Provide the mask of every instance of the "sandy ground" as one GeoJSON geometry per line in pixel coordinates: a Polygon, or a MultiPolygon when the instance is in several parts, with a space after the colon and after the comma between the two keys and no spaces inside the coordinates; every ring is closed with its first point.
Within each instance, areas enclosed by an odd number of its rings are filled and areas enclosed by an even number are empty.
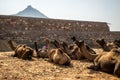
{"type": "Polygon", "coordinates": [[[96,71],[86,68],[89,67],[91,64],[92,66],[92,63],[87,61],[88,60],[73,60],[71,61],[72,65],[70,66],[62,66],[54,64],[50,62],[49,62],[47,58],[46,59],[38,58],[40,59],[34,58],[32,59],[35,59],[31,61],[19,59],[11,56],[11,54],[14,54],[14,52],[0,52],[0,80],[120,80],[120,78],[117,77],[110,74],[105,73],[100,71],[96,71]]]}

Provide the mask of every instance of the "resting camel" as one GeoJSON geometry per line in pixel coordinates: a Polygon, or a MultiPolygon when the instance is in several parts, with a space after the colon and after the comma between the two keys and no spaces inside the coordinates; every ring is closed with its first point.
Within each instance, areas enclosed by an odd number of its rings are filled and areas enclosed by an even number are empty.
{"type": "MultiPolygon", "coordinates": [[[[48,58],[47,48],[43,49],[38,49],[37,42],[34,42],[35,48],[37,55],[38,58],[48,58]]],[[[54,40],[53,42],[51,40],[51,43],[55,44],[53,45],[58,48],[59,47],[60,48],[58,44],[59,44],[58,41],[54,40]]],[[[47,42],[46,45],[44,46],[47,46],[47,42]]]]}
{"type": "Polygon", "coordinates": [[[33,49],[29,47],[24,44],[22,44],[15,46],[14,45],[11,39],[10,41],[9,39],[8,44],[10,45],[11,49],[13,49],[15,52],[16,53],[12,56],[17,57],[23,59],[32,59],[33,51],[33,49]]]}
{"type": "Polygon", "coordinates": [[[119,47],[114,43],[116,43],[118,42],[106,43],[104,39],[100,39],[95,41],[101,46],[104,51],[109,51],[114,48],[119,47]]]}
{"type": "MultiPolygon", "coordinates": [[[[77,41],[75,36],[74,35],[71,39],[73,40],[73,46],[78,47],[78,45],[76,45],[76,41],[77,41]]],[[[96,54],[97,53],[93,50],[87,45],[86,45],[88,49],[92,54],[96,54]]]]}
{"type": "Polygon", "coordinates": [[[113,42],[116,46],[120,47],[120,39],[116,40],[113,41],[113,42]]]}
{"type": "Polygon", "coordinates": [[[38,58],[48,58],[47,49],[38,49],[37,42],[34,42],[35,48],[37,55],[38,58]]]}
{"type": "Polygon", "coordinates": [[[62,42],[61,44],[63,47],[65,52],[69,55],[71,59],[77,60],[84,59],[85,58],[83,54],[81,53],[80,49],[77,45],[73,44],[73,46],[68,47],[70,46],[65,42],[62,42]]]}
{"type": "MultiPolygon", "coordinates": [[[[64,65],[64,64],[69,65],[71,61],[70,57],[60,48],[58,47],[60,46],[55,46],[59,48],[52,49],[50,48],[50,44],[51,42],[47,39],[43,40],[45,41],[48,47],[47,52],[48,52],[48,56],[49,60],[57,64],[64,65]]],[[[55,41],[52,41],[53,44],[56,44],[55,41]]]]}
{"type": "MultiPolygon", "coordinates": [[[[73,44],[71,45],[69,45],[65,42],[64,41],[61,45],[65,48],[64,49],[66,52],[71,58],[71,59],[82,60],[80,59],[85,59],[85,58],[84,54],[83,54],[78,46],[78,45],[75,44],[77,40],[76,39],[74,36],[71,38],[73,40],[73,44]]],[[[91,49],[87,46],[87,48],[89,48],[89,51],[94,54],[96,53],[91,49]]]]}
{"type": "Polygon", "coordinates": [[[80,41],[76,42],[76,44],[80,47],[81,51],[82,52],[83,52],[86,58],[92,61],[94,61],[94,65],[90,67],[93,68],[95,70],[99,70],[109,73],[113,73],[115,75],[120,76],[120,48],[116,49],[118,48],[115,48],[108,52],[104,52],[99,54],[91,54],[88,50],[85,43],[83,42],[85,41],[78,42],[80,41]]]}

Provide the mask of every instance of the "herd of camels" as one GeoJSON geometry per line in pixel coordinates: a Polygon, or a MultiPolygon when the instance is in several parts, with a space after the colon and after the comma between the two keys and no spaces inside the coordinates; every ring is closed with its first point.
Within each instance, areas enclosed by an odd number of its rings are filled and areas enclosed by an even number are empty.
{"type": "Polygon", "coordinates": [[[16,46],[14,45],[12,40],[9,40],[8,43],[9,43],[11,47],[14,51],[15,52],[13,56],[16,57],[23,59],[28,60],[32,59],[34,53],[35,54],[36,54],[38,58],[47,58],[52,62],[56,64],[63,65],[70,65],[72,59],[77,60],[87,59],[92,62],[93,62],[93,65],[88,67],[88,68],[93,69],[99,71],[97,70],[103,71],[109,73],[111,73],[119,77],[120,77],[120,40],[115,40],[111,43],[106,43],[104,39],[96,40],[97,43],[102,47],[103,51],[101,53],[97,53],[84,42],[86,41],[79,41],[74,37],[70,38],[73,40],[73,44],[68,45],[66,42],[60,42],[54,39],[55,40],[49,40],[48,38],[44,38],[43,41],[46,45],[46,46],[43,50],[42,48],[38,49],[37,42],[34,42],[35,48],[35,50],[28,46],[24,44],[20,44],[16,46]],[[55,46],[54,48],[50,46],[52,45],[51,44],[55,46]]]}

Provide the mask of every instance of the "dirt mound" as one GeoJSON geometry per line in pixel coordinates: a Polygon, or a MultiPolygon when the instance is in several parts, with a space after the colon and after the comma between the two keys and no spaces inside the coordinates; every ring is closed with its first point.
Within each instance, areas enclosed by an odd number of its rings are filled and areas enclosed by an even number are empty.
{"type": "Polygon", "coordinates": [[[13,52],[0,52],[0,80],[120,80],[120,78],[117,77],[110,74],[105,73],[100,71],[96,71],[88,69],[87,67],[91,65],[93,63],[86,61],[88,60],[72,60],[72,65],[70,66],[62,66],[54,64],[50,62],[49,62],[47,58],[45,59],[41,59],[33,58],[34,60],[32,61],[22,60],[15,57],[10,56],[15,53],[13,52]]]}
{"type": "MultiPolygon", "coordinates": [[[[11,50],[9,43],[8,45],[8,40],[0,40],[0,51],[12,51],[12,48],[11,50]]],[[[16,42],[12,42],[16,45],[17,45],[16,42]]]]}

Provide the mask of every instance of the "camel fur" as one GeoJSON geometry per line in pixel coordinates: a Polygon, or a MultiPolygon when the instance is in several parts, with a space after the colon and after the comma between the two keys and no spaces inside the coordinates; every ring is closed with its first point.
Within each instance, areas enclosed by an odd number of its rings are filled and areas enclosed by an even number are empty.
{"type": "Polygon", "coordinates": [[[106,43],[104,39],[99,39],[95,41],[102,47],[103,51],[109,51],[114,48],[117,48],[118,46],[116,41],[110,43],[106,43]]]}
{"type": "Polygon", "coordinates": [[[37,55],[38,58],[48,58],[48,56],[47,49],[38,49],[37,42],[34,42],[35,48],[37,55]]]}
{"type": "MultiPolygon", "coordinates": [[[[48,55],[49,60],[57,64],[63,65],[66,64],[70,64],[71,60],[69,56],[60,48],[50,49],[50,41],[47,39],[45,39],[45,41],[48,46],[48,51],[47,49],[48,55]]],[[[55,41],[51,42],[54,43],[54,42],[55,41]]],[[[59,46],[58,45],[58,47],[59,47],[59,46]]]]}
{"type": "Polygon", "coordinates": [[[99,70],[109,73],[113,73],[115,75],[120,76],[120,48],[116,49],[118,48],[115,48],[108,52],[105,52],[97,54],[91,54],[91,51],[90,53],[88,49],[87,51],[87,48],[84,42],[85,41],[80,42],[75,43],[81,48],[81,52],[83,52],[84,53],[86,58],[89,60],[93,61],[94,63],[93,67],[92,65],[91,68],[95,70],[99,70]]]}
{"type": "Polygon", "coordinates": [[[16,53],[12,56],[17,57],[23,59],[32,59],[33,51],[33,49],[28,46],[24,44],[19,44],[21,45],[14,46],[12,40],[9,40],[8,42],[11,47],[15,52],[16,53]]]}

